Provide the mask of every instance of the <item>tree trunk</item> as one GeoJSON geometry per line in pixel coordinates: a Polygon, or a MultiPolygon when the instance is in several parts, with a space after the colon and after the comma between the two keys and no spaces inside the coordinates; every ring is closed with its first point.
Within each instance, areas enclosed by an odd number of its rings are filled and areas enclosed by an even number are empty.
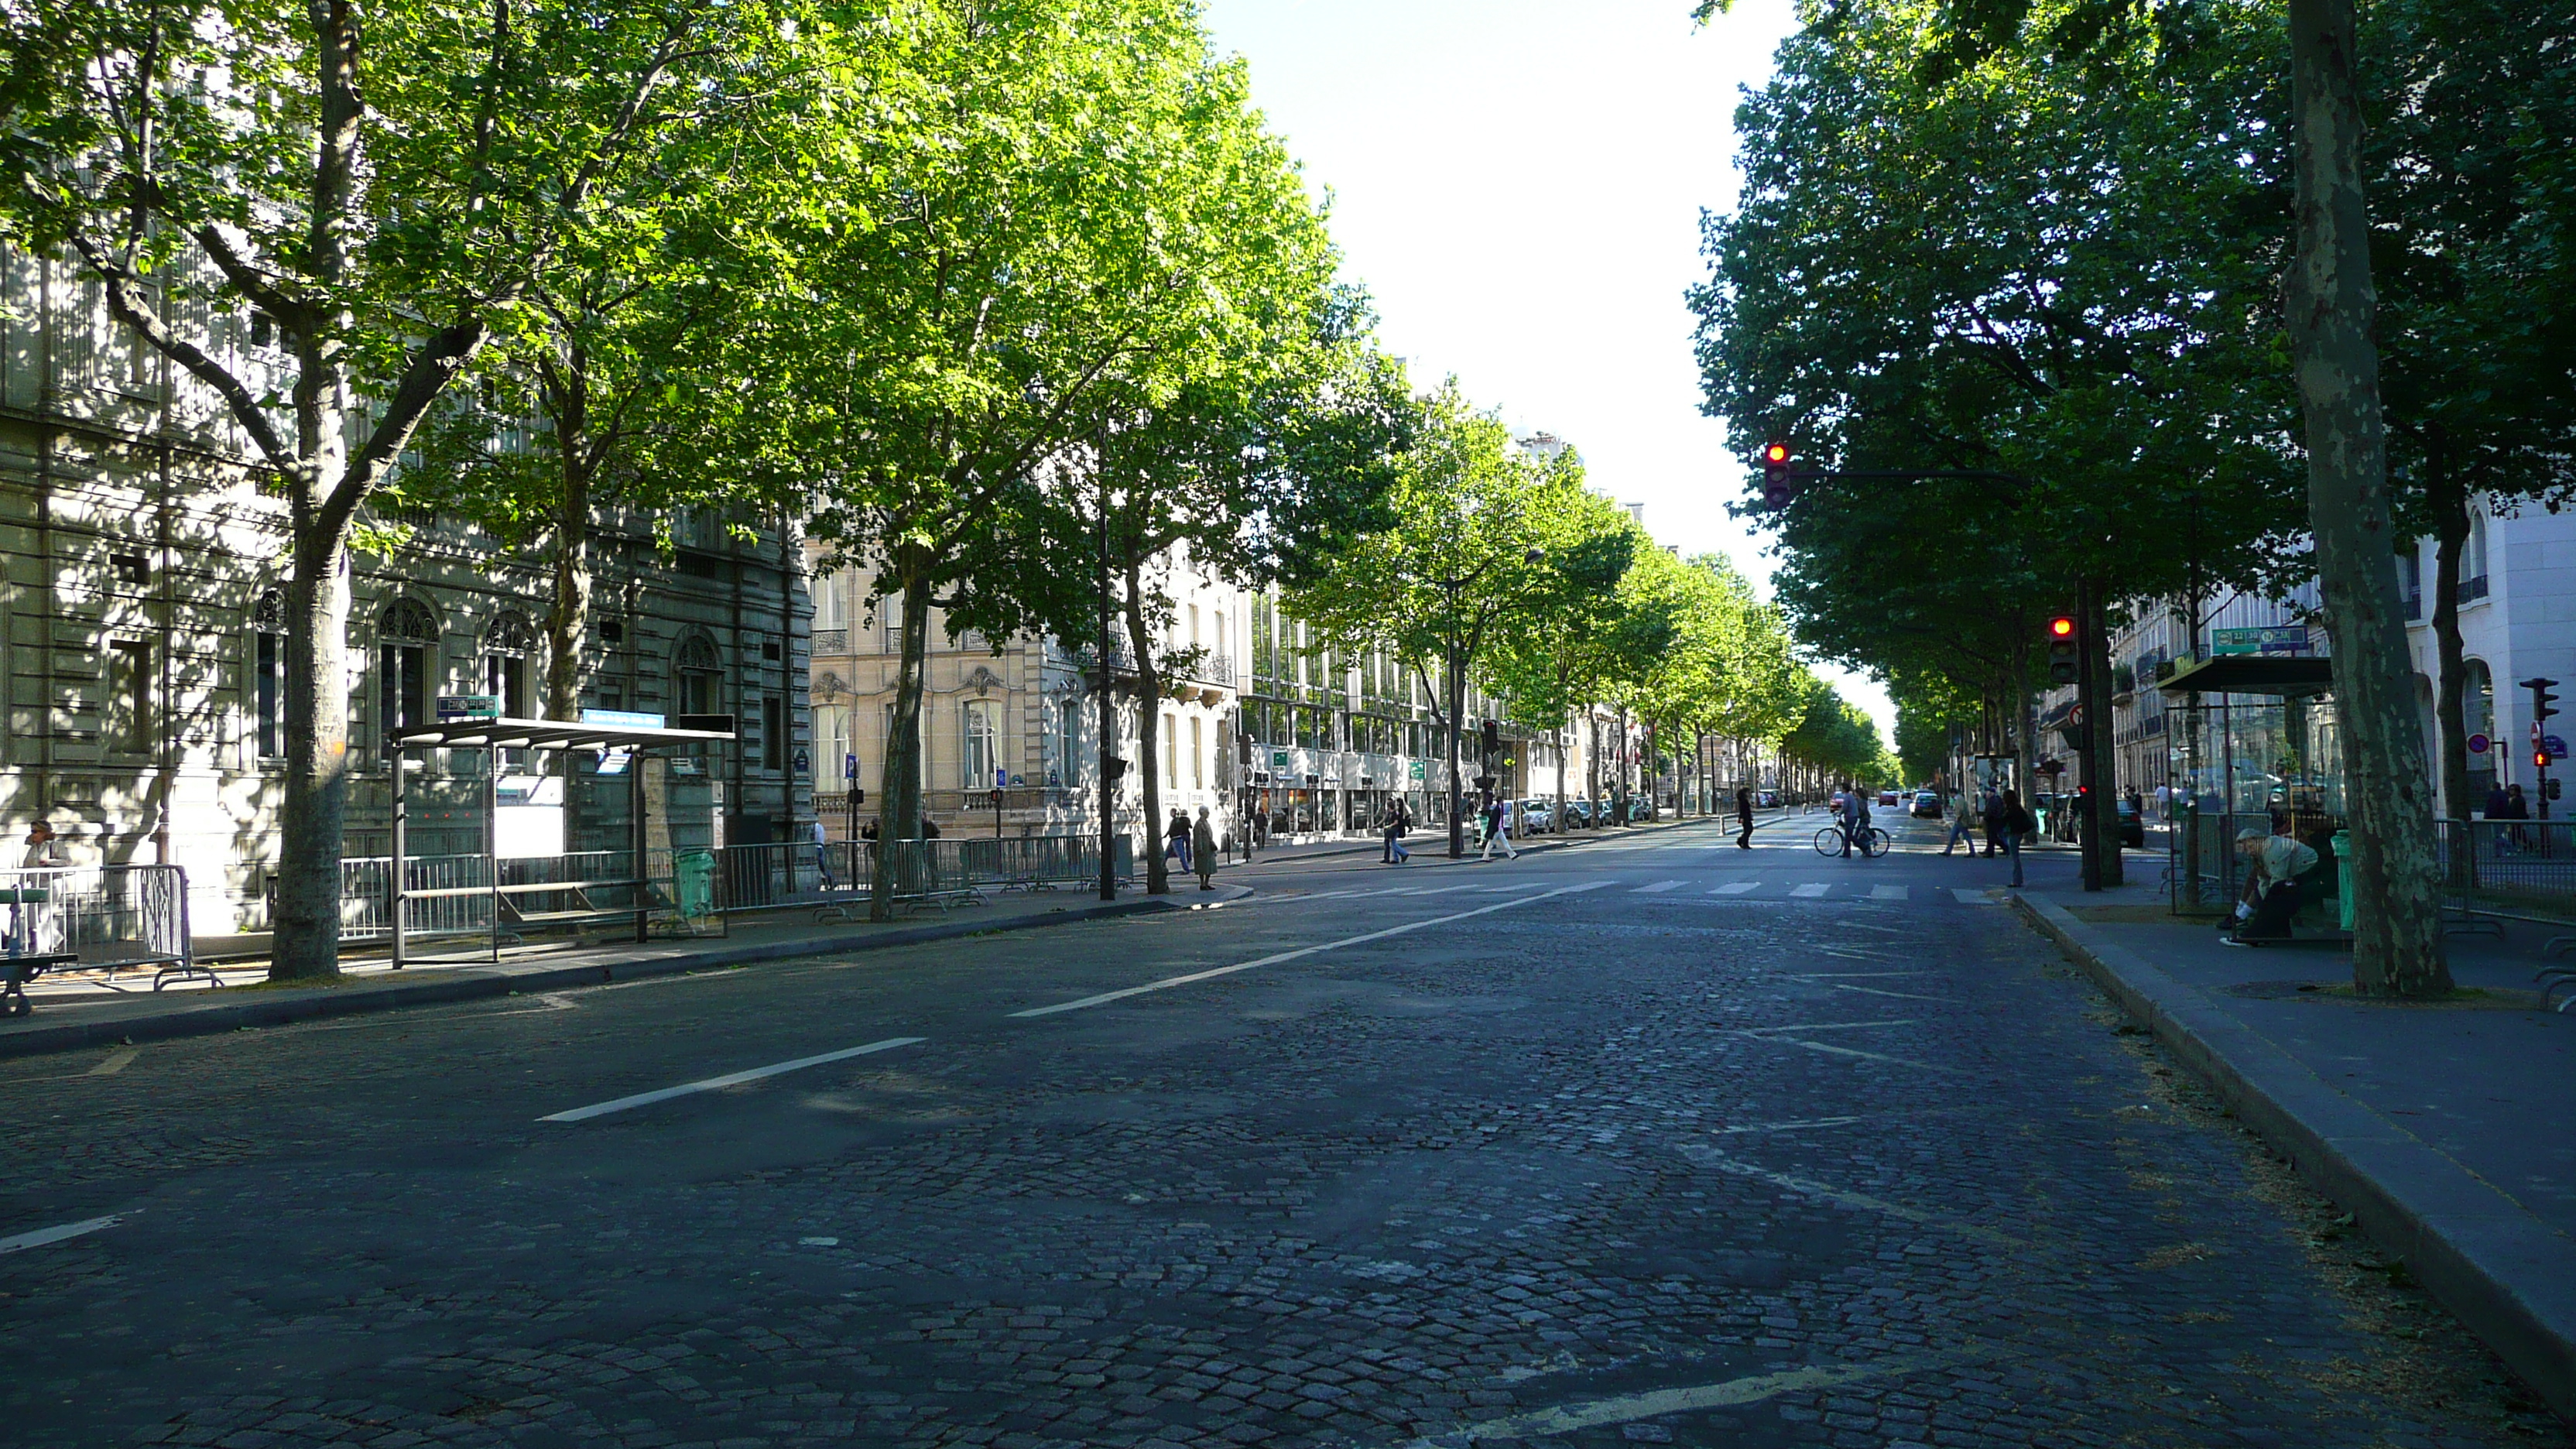
{"type": "Polygon", "coordinates": [[[2394,569],[2365,206],[2358,169],[2362,121],[2357,91],[2354,0],[2290,0],[2297,219],[2296,249],[2286,289],[2288,323],[2305,423],[2311,523],[2349,773],[2351,883],[2355,893],[2355,987],[2364,994],[2446,994],[2451,987],[2441,931],[2429,788],[2394,569]]]}
{"type": "Polygon", "coordinates": [[[1447,699],[1448,729],[1447,747],[1449,808],[1449,853],[1452,859],[1463,859],[1465,836],[1463,817],[1463,782],[1461,776],[1462,739],[1461,734],[1464,693],[1463,671],[1459,650],[1452,646],[1444,651],[1444,693],[1447,699]]]}
{"type": "Polygon", "coordinates": [[[269,980],[320,980],[336,976],[341,897],[340,871],[349,779],[347,624],[350,605],[345,537],[315,537],[311,529],[298,527],[287,594],[287,763],[269,980]]]}
{"type": "MultiPolygon", "coordinates": [[[[2479,806],[2470,783],[2465,712],[2466,660],[2459,627],[2459,592],[2461,559],[2471,526],[2467,492],[2449,473],[2446,440],[2436,434],[2431,443],[2428,503],[2436,525],[2435,599],[2431,620],[2438,656],[2436,712],[2441,754],[2442,807],[2448,818],[2466,821],[2479,806]]],[[[2490,741],[2490,759],[2499,747],[2490,741]]]]}
{"type": "Polygon", "coordinates": [[[1122,615],[1136,659],[1139,708],[1139,761],[1147,894],[1166,895],[1171,890],[1165,844],[1158,769],[1160,757],[1159,712],[1163,700],[1158,671],[1153,659],[1151,643],[1142,611],[1140,569],[1133,559],[1124,566],[1122,615]]]}
{"type": "Polygon", "coordinates": [[[2084,777],[2091,786],[2088,803],[2090,818],[2082,823],[2086,832],[2087,890],[2117,888],[2125,881],[2117,812],[2119,786],[2111,701],[2111,671],[2107,604],[2099,581],[2087,581],[2083,589],[2081,678],[2085,686],[2078,693],[2086,698],[2082,735],[2086,747],[2083,761],[2084,777]]]}
{"type": "Polygon", "coordinates": [[[544,707],[547,719],[577,720],[583,679],[582,654],[593,588],[590,554],[589,471],[566,457],[556,522],[551,597],[546,619],[547,657],[544,707]]]}
{"type": "Polygon", "coordinates": [[[928,618],[933,593],[926,568],[905,569],[898,555],[901,609],[896,697],[883,759],[878,823],[880,864],[871,876],[870,920],[892,920],[896,872],[889,867],[897,842],[922,837],[921,711],[924,697],[928,618]]]}
{"type": "Polygon", "coordinates": [[[1557,785],[1555,804],[1551,814],[1551,822],[1554,830],[1561,833],[1565,828],[1567,770],[1565,740],[1566,732],[1561,723],[1551,731],[1555,746],[1557,785]]]}

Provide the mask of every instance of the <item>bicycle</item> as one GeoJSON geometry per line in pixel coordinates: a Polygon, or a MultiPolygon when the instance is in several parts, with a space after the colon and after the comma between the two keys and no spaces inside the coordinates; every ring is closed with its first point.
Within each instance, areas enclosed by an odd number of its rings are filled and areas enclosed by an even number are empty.
{"type": "MultiPolygon", "coordinates": [[[[1875,825],[1856,829],[1850,837],[1851,850],[1867,858],[1876,858],[1887,853],[1892,840],[1887,832],[1875,825]]],[[[1818,831],[1814,839],[1814,847],[1821,856],[1840,856],[1844,851],[1844,834],[1841,826],[1828,826],[1818,831]]]]}

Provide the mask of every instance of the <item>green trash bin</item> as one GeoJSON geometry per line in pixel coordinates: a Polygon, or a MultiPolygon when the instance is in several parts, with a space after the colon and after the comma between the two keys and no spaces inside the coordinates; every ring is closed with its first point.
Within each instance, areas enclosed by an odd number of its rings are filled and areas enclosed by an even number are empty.
{"type": "Polygon", "coordinates": [[[696,849],[677,852],[674,863],[676,905],[683,918],[696,919],[714,915],[714,883],[717,861],[712,851],[696,849]]]}
{"type": "Polygon", "coordinates": [[[2340,929],[2350,933],[2355,927],[2355,904],[2350,861],[2348,831],[2336,831],[2331,838],[2331,846],[2334,852],[2340,929]]]}

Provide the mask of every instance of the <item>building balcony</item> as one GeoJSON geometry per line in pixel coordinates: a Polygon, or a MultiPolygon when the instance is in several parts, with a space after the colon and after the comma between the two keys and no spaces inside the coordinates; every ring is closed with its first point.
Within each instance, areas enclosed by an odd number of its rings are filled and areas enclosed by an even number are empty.
{"type": "Polygon", "coordinates": [[[2488,575],[2481,574],[2474,577],[2459,579],[2456,589],[2456,602],[2461,606],[2489,597],[2490,580],[2488,575]]]}

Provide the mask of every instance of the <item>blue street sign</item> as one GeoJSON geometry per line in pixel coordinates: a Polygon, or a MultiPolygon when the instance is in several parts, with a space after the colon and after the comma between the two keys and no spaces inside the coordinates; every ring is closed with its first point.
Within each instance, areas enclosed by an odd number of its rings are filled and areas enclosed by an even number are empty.
{"type": "Polygon", "coordinates": [[[2565,759],[2568,754],[2568,748],[2563,737],[2552,734],[2544,737],[2544,744],[2553,759],[2565,759]]]}
{"type": "Polygon", "coordinates": [[[845,753],[843,764],[843,776],[845,780],[854,781],[858,776],[858,762],[857,757],[854,753],[845,753]]]}

